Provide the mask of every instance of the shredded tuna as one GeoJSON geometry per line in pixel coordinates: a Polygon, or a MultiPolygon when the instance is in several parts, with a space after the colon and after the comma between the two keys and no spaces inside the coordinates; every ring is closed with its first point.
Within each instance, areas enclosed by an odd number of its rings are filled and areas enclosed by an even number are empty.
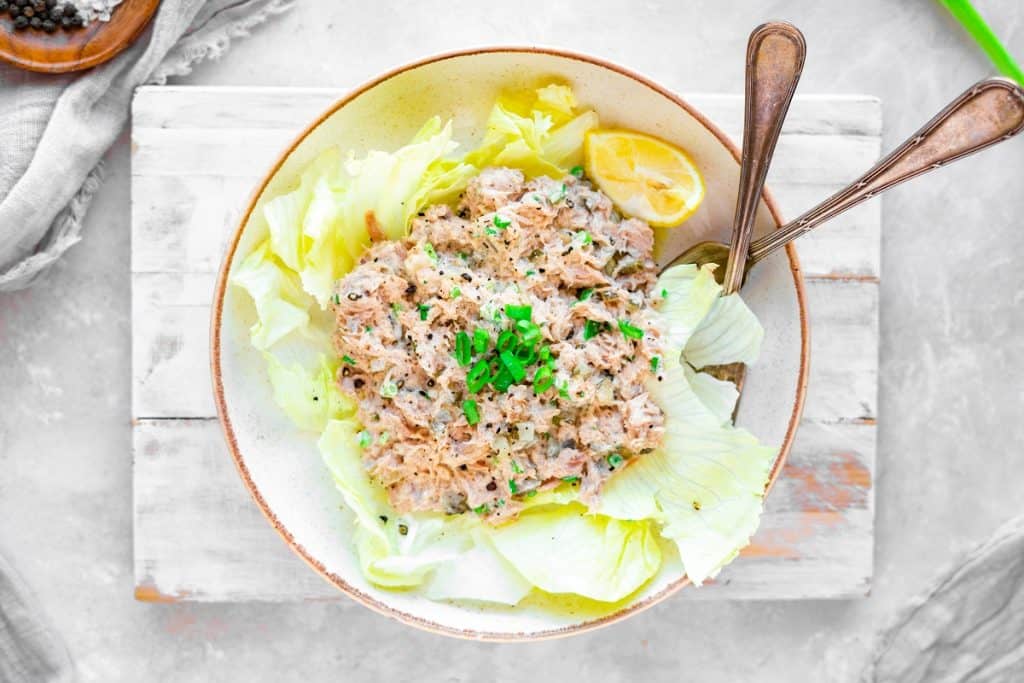
{"type": "Polygon", "coordinates": [[[652,258],[653,232],[645,222],[619,217],[606,196],[578,178],[524,180],[522,173],[502,167],[485,170],[469,184],[457,209],[437,204],[415,217],[406,240],[373,243],[354,270],[337,283],[335,348],[343,361],[339,378],[342,390],[356,397],[369,442],[363,458],[369,473],[384,486],[397,511],[476,512],[495,524],[514,518],[533,494],[568,482],[579,487],[581,501],[595,503],[603,482],[616,470],[655,448],[664,434],[664,416],[645,389],[653,374],[651,360],[662,352],[651,308],[656,271],[652,258]],[[537,395],[531,382],[536,364],[522,381],[499,391],[489,384],[475,394],[467,389],[467,365],[460,365],[455,354],[457,333],[484,329],[492,342],[516,323],[503,313],[506,306],[531,306],[531,321],[540,327],[540,346],[548,346],[554,382],[537,395]],[[464,407],[466,400],[474,400],[480,420],[471,425],[464,407]],[[643,333],[626,335],[621,324],[643,333]]]}

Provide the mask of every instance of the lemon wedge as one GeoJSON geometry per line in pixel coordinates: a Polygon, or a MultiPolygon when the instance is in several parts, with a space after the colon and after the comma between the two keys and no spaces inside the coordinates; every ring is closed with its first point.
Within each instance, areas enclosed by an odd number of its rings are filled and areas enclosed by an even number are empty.
{"type": "Polygon", "coordinates": [[[695,212],[703,199],[705,191],[704,181],[694,162],[683,151],[656,138],[638,133],[619,130],[593,130],[586,134],[584,146],[586,173],[621,211],[629,216],[641,219],[656,227],[669,227],[679,225],[695,212]]]}

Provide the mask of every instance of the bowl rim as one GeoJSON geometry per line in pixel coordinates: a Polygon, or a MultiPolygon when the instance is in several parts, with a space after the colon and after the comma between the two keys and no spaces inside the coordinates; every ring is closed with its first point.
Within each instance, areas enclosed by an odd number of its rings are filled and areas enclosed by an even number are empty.
{"type": "MultiPolygon", "coordinates": [[[[231,456],[244,484],[265,517],[290,548],[323,578],[354,600],[382,615],[432,633],[471,640],[497,642],[531,642],[575,635],[601,628],[639,613],[666,599],[691,582],[685,576],[671,583],[659,592],[604,616],[571,625],[542,631],[517,633],[480,631],[447,626],[406,612],[387,604],[351,585],[341,577],[331,572],[301,545],[270,508],[252,479],[238,445],[227,407],[222,376],[220,335],[228,276],[238,245],[257,203],[268,185],[297,146],[332,115],[365,92],[388,80],[408,71],[438,62],[481,54],[508,53],[544,54],[582,62],[610,70],[627,77],[667,98],[694,118],[724,146],[739,164],[741,152],[721,129],[681,97],[642,74],[605,59],[566,49],[543,46],[498,45],[467,48],[443,52],[395,67],[344,94],[301,131],[279,155],[255,188],[232,234],[219,270],[213,295],[210,330],[210,363],[214,397],[219,421],[231,456]]],[[[769,476],[765,492],[766,498],[788,457],[803,410],[808,380],[810,343],[804,282],[799,260],[793,244],[788,244],[786,253],[797,296],[801,340],[800,361],[795,398],[783,442],[769,476]]],[[[779,207],[766,187],[761,195],[777,228],[783,224],[779,207]]]]}

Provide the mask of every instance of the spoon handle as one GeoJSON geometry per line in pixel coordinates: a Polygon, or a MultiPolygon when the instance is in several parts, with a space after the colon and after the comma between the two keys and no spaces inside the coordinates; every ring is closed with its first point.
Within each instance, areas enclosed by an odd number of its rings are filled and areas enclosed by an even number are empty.
{"type": "Polygon", "coordinates": [[[789,107],[805,62],[806,44],[803,36],[797,28],[785,22],[774,22],[761,25],[752,32],[749,38],[746,59],[745,108],[743,146],[739,185],[730,252],[723,281],[725,295],[739,290],[742,283],[755,215],[759,204],[766,176],[786,113],[789,107]]]}
{"type": "Polygon", "coordinates": [[[747,268],[782,246],[842,212],[900,183],[1007,139],[1024,130],[1024,89],[1007,79],[990,78],[981,81],[959,96],[910,138],[849,186],[793,221],[751,244],[747,268]]]}

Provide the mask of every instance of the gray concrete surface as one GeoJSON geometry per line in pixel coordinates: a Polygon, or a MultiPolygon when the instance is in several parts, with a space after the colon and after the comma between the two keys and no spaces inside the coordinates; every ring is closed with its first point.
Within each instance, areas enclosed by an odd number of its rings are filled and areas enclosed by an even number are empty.
{"type": "MultiPolygon", "coordinates": [[[[1024,138],[888,194],[884,209],[880,428],[875,589],[869,599],[829,603],[665,603],[621,625],[570,640],[511,646],[459,642],[412,630],[351,604],[151,605],[132,601],[129,400],[129,160],[126,134],[107,155],[109,176],[88,217],[84,240],[40,287],[0,298],[0,547],[20,569],[69,645],[84,681],[410,681],[567,680],[854,681],[869,658],[875,635],[935,573],[1024,507],[1020,494],[1024,349],[1024,270],[1015,263],[1024,248],[1024,138]]],[[[810,49],[801,92],[864,92],[884,98],[888,149],[967,85],[990,72],[989,65],[932,1],[786,2],[533,1],[479,3],[460,0],[414,3],[305,0],[290,14],[236,45],[223,61],[202,66],[184,83],[348,86],[393,65],[454,47],[492,43],[542,43],[588,51],[634,67],[681,91],[740,91],[743,53],[748,29],[768,18],[788,18],[805,30],[810,49]]],[[[976,0],[1014,52],[1024,59],[1024,7],[1019,0],[976,0]]]]}

